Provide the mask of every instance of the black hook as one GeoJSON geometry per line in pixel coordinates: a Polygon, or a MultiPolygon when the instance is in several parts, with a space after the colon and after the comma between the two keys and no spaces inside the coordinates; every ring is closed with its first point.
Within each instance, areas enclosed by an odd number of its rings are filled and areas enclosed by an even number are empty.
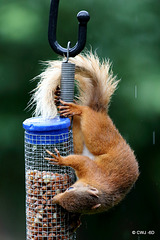
{"type": "MultiPolygon", "coordinates": [[[[67,54],[67,49],[60,46],[56,39],[56,35],[57,21],[58,14],[59,0],[51,0],[50,12],[49,19],[48,37],[49,43],[51,47],[57,54],[64,55],[66,56],[67,54]]],[[[84,48],[85,47],[87,31],[87,22],[89,21],[90,17],[88,12],[86,11],[81,11],[77,14],[77,18],[79,22],[78,40],[75,46],[69,49],[69,56],[73,57],[80,53],[84,48]]]]}

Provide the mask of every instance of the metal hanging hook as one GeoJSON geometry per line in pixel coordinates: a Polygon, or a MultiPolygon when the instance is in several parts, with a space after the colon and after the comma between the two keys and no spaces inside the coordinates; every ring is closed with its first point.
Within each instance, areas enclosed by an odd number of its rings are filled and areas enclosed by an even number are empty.
{"type": "Polygon", "coordinates": [[[70,46],[71,42],[69,41],[67,45],[67,57],[66,62],[70,61],[69,60],[70,52],[70,46]]]}
{"type": "MultiPolygon", "coordinates": [[[[67,56],[67,49],[62,47],[57,41],[56,38],[57,21],[59,4],[59,0],[51,0],[50,11],[49,19],[48,36],[49,43],[52,49],[58,54],[67,56]]],[[[69,49],[69,56],[72,57],[76,56],[78,54],[84,49],[86,41],[87,29],[87,24],[90,18],[89,13],[86,11],[81,11],[77,14],[77,18],[79,23],[78,38],[78,40],[75,46],[69,49]]]]}

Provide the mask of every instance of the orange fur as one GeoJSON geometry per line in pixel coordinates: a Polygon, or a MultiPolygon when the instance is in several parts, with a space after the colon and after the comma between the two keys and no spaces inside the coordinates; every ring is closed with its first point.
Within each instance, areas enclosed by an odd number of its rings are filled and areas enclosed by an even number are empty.
{"type": "Polygon", "coordinates": [[[77,154],[81,154],[83,151],[83,136],[80,125],[80,117],[78,116],[74,116],[73,121],[73,129],[72,127],[73,135],[73,139],[74,153],[77,154]]]}
{"type": "MultiPolygon", "coordinates": [[[[99,111],[104,111],[108,110],[109,103],[110,99],[114,92],[117,86],[118,82],[110,69],[110,65],[109,61],[104,61],[100,63],[98,56],[91,53],[83,55],[80,54],[74,58],[70,58],[68,62],[75,64],[75,76],[77,87],[79,92],[78,101],[80,105],[89,106],[93,109],[99,111]]],[[[45,118],[53,118],[56,116],[57,112],[56,106],[54,100],[54,94],[58,85],[60,85],[61,69],[62,61],[48,61],[46,70],[40,74],[37,78],[41,78],[36,88],[33,92],[33,95],[30,102],[30,106],[36,105],[35,114],[37,116],[41,115],[45,118]]]]}
{"type": "MultiPolygon", "coordinates": [[[[64,105],[59,107],[61,115],[68,116],[74,116],[73,125],[73,130],[74,154],[66,157],[61,157],[57,150],[57,156],[52,153],[48,152],[53,158],[50,159],[51,162],[61,165],[70,166],[75,169],[78,179],[71,187],[63,193],[56,195],[53,199],[53,203],[57,203],[69,211],[82,214],[88,214],[105,211],[121,201],[131,188],[139,176],[138,165],[133,152],[116,128],[108,115],[108,108],[110,100],[117,86],[118,82],[113,75],[108,61],[100,62],[98,56],[91,54],[79,55],[74,58],[70,58],[70,62],[75,64],[75,77],[77,81],[77,85],[79,92],[78,101],[78,105],[60,101],[64,105]]],[[[62,61],[50,61],[46,70],[40,76],[40,81],[35,91],[31,101],[36,104],[36,115],[41,115],[46,118],[55,116],[57,112],[54,100],[54,94],[60,82],[61,72],[61,65],[62,61]]]]}
{"type": "Polygon", "coordinates": [[[108,115],[104,111],[98,112],[87,106],[82,106],[63,102],[64,106],[59,107],[63,115],[69,114],[70,115],[78,115],[80,120],[80,125],[79,121],[74,124],[75,145],[78,146],[80,140],[80,147],[83,139],[84,143],[88,149],[94,156],[94,160],[91,160],[88,156],[77,155],[82,153],[82,149],[77,154],[64,157],[58,156],[58,157],[53,154],[54,159],[50,159],[54,164],[55,160],[60,165],[70,166],[75,169],[78,181],[72,185],[73,189],[65,191],[64,193],[59,194],[53,198],[53,202],[57,203],[69,211],[78,213],[89,214],[105,211],[107,210],[122,200],[127,193],[131,188],[137,179],[139,174],[138,169],[138,165],[133,152],[115,127],[108,115]],[[77,133],[79,135],[81,130],[82,138],[76,138],[77,133]]]}

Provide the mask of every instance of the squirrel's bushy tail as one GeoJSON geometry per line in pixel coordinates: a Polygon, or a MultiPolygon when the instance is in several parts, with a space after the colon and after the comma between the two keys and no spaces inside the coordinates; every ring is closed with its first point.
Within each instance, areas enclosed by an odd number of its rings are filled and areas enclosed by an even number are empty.
{"type": "MultiPolygon", "coordinates": [[[[110,65],[109,61],[103,61],[101,64],[96,54],[89,53],[84,55],[79,55],[74,58],[70,58],[69,61],[75,64],[75,77],[78,88],[79,94],[78,99],[80,104],[88,106],[97,111],[103,111],[108,109],[108,105],[111,97],[115,90],[119,81],[114,77],[112,72],[110,69],[110,65]]],[[[36,105],[35,113],[36,117],[40,115],[46,118],[51,117],[56,117],[57,111],[54,101],[54,93],[58,85],[60,85],[61,71],[61,65],[62,61],[48,61],[46,70],[41,74],[37,77],[41,79],[40,80],[37,87],[34,91],[31,101],[30,105],[36,105]]]]}

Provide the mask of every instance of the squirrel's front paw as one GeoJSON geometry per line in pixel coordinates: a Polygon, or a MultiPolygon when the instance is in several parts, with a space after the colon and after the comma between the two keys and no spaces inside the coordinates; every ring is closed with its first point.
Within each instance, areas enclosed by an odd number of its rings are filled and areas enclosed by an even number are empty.
{"type": "Polygon", "coordinates": [[[60,103],[64,106],[60,106],[58,107],[60,115],[62,116],[69,117],[75,115],[81,115],[82,111],[81,106],[78,105],[73,103],[68,103],[61,100],[60,99],[60,103]]]}
{"type": "Polygon", "coordinates": [[[63,158],[60,154],[58,150],[56,148],[54,149],[57,154],[57,156],[48,150],[46,148],[46,152],[54,158],[50,158],[46,157],[43,159],[51,161],[49,163],[56,165],[63,165],[63,158]]]}

